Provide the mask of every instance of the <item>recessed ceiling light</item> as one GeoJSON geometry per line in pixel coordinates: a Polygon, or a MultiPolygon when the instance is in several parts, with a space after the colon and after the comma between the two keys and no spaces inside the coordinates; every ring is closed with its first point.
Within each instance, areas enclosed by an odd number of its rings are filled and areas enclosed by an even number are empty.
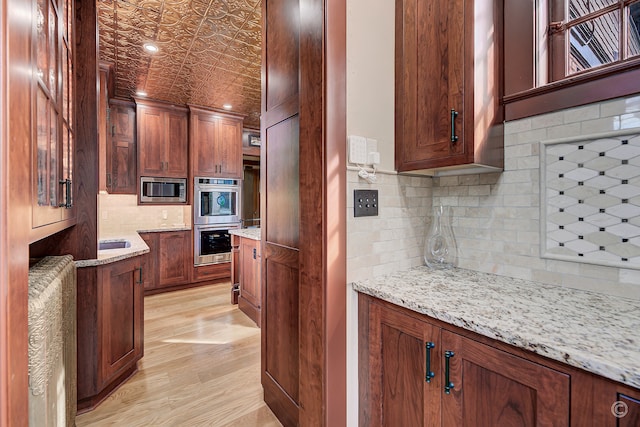
{"type": "Polygon", "coordinates": [[[159,48],[155,45],[151,43],[145,43],[144,45],[144,49],[151,53],[155,53],[158,52],[159,48]]]}
{"type": "Polygon", "coordinates": [[[143,91],[138,91],[137,90],[136,95],[141,96],[147,96],[147,93],[143,91]]]}
{"type": "Polygon", "coordinates": [[[223,107],[223,108],[227,110],[231,110],[232,109],[232,105],[228,104],[224,104],[223,107]]]}

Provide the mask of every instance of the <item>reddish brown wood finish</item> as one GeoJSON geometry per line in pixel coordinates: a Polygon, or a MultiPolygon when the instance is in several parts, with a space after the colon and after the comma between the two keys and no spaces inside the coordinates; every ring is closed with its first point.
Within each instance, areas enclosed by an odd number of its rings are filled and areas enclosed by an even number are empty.
{"type": "Polygon", "coordinates": [[[261,135],[261,166],[262,203],[261,210],[264,220],[262,224],[262,312],[261,316],[262,338],[262,381],[265,401],[285,426],[295,426],[301,424],[299,392],[300,381],[299,316],[300,309],[299,290],[299,136],[299,45],[300,23],[298,0],[276,0],[262,3],[263,29],[263,71],[261,135]]]}
{"type": "Polygon", "coordinates": [[[143,270],[143,286],[145,293],[149,290],[156,288],[158,272],[158,238],[157,233],[139,233],[140,236],[145,242],[151,251],[141,256],[141,266],[143,270]]]}
{"type": "Polygon", "coordinates": [[[143,286],[140,280],[142,257],[138,257],[96,267],[87,267],[78,269],[78,296],[77,300],[78,320],[78,411],[90,410],[98,404],[123,381],[127,379],[136,369],[136,364],[143,354],[143,317],[144,311],[143,286]]]}
{"type": "MultiPolygon", "coordinates": [[[[324,108],[325,122],[323,131],[325,135],[324,141],[325,147],[324,182],[323,237],[325,243],[322,256],[324,260],[325,288],[323,307],[325,319],[323,345],[325,356],[324,412],[326,426],[345,427],[347,418],[346,357],[347,349],[346,302],[345,283],[347,283],[346,262],[346,203],[347,197],[345,136],[347,132],[346,125],[346,82],[347,78],[346,53],[347,8],[344,0],[327,0],[325,11],[326,29],[325,36],[325,65],[324,90],[326,98],[324,108]]],[[[319,413],[323,409],[316,406],[315,411],[319,413]]]]}
{"type": "Polygon", "coordinates": [[[224,280],[228,279],[231,275],[231,261],[226,263],[212,264],[193,267],[192,282],[196,283],[198,282],[209,281],[224,280]]]}
{"type": "MultiPolygon", "coordinates": [[[[506,90],[504,100],[506,120],[513,120],[619,97],[629,96],[638,93],[637,83],[640,78],[640,59],[636,58],[611,66],[604,67],[559,81],[535,88],[534,76],[536,71],[533,64],[534,58],[535,33],[527,30],[536,19],[536,10],[530,1],[519,1],[517,2],[505,2],[505,13],[510,19],[505,21],[505,34],[504,71],[506,90]],[[520,82],[514,85],[514,79],[520,82]]],[[[564,74],[564,63],[549,66],[551,73],[564,74]]],[[[563,40],[558,37],[554,48],[565,49],[563,40]]],[[[557,8],[552,11],[561,19],[564,15],[564,8],[558,11],[557,8]]],[[[555,5],[560,2],[550,2],[555,5]]]]}
{"type": "Polygon", "coordinates": [[[166,232],[140,233],[142,237],[150,248],[150,252],[146,255],[147,259],[143,268],[144,287],[145,292],[183,285],[191,284],[191,272],[193,259],[191,253],[191,231],[170,231],[166,232]]]}
{"type": "Polygon", "coordinates": [[[99,148],[99,163],[98,167],[99,187],[99,191],[103,191],[108,190],[110,175],[109,171],[111,163],[111,149],[110,145],[111,133],[110,126],[108,122],[108,112],[109,108],[107,84],[109,68],[105,63],[100,63],[99,70],[99,118],[98,122],[99,134],[99,138],[98,142],[99,148]]]}
{"type": "Polygon", "coordinates": [[[450,395],[442,394],[443,426],[485,426],[504,425],[535,426],[543,425],[556,426],[568,426],[570,410],[570,375],[558,372],[445,330],[442,334],[442,349],[453,351],[455,355],[450,359],[451,381],[455,384],[450,395]]]}
{"type": "Polygon", "coordinates": [[[263,339],[263,384],[267,402],[285,425],[346,425],[345,349],[346,345],[344,284],[346,280],[345,227],[345,158],[346,112],[345,93],[346,5],[340,1],[309,1],[282,0],[263,3],[263,98],[261,122],[262,160],[261,166],[263,277],[262,317],[263,339]],[[293,337],[298,337],[299,347],[283,347],[276,355],[273,344],[282,339],[268,322],[275,322],[279,308],[294,313],[289,304],[296,304],[297,324],[288,324],[289,345],[294,346],[293,337]],[[277,370],[284,364],[268,359],[276,357],[298,360],[297,370],[277,370]],[[293,393],[296,374],[298,398],[293,393]]]}
{"type": "Polygon", "coordinates": [[[187,109],[155,101],[136,99],[137,142],[138,148],[137,152],[138,158],[138,176],[148,176],[186,178],[188,174],[188,132],[187,109]]]}
{"type": "Polygon", "coordinates": [[[28,333],[27,324],[29,241],[31,201],[27,183],[31,183],[30,152],[30,105],[24,101],[30,97],[30,74],[23,71],[30,69],[31,8],[25,9],[24,0],[6,0],[0,6],[0,117],[0,178],[5,185],[0,193],[0,426],[28,426],[28,333]],[[20,15],[23,19],[12,19],[20,15]]]}
{"type": "Polygon", "coordinates": [[[242,179],[242,125],[244,116],[225,113],[189,105],[190,111],[190,136],[192,157],[191,162],[193,170],[192,176],[233,178],[242,179]]]}
{"type": "MultiPolygon", "coordinates": [[[[389,318],[396,318],[395,325],[390,326],[388,319],[385,324],[394,335],[396,329],[410,335],[415,332],[415,325],[421,323],[441,330],[440,344],[435,340],[436,357],[441,359],[433,371],[442,391],[445,366],[443,354],[444,350],[452,350],[455,354],[451,360],[451,380],[454,384],[451,394],[441,393],[442,425],[460,426],[529,425],[568,425],[584,427],[635,425],[640,401],[640,389],[636,389],[480,335],[371,297],[361,294],[359,298],[359,341],[360,425],[372,426],[381,425],[380,414],[387,411],[383,406],[382,364],[379,355],[381,345],[390,341],[378,340],[379,335],[372,333],[383,312],[389,318]],[[628,405],[628,414],[617,419],[612,412],[612,406],[621,401],[628,405]]],[[[397,352],[398,346],[388,346],[386,354],[397,352]]],[[[435,400],[425,400],[425,410],[435,400]]],[[[418,375],[424,377],[424,365],[418,375]]]]}
{"type": "Polygon", "coordinates": [[[261,264],[260,242],[255,240],[244,238],[240,238],[239,253],[239,294],[238,303],[239,309],[249,316],[259,327],[261,323],[260,316],[261,309],[260,262],[261,264]]]}
{"type": "Polygon", "coordinates": [[[68,233],[68,237],[60,239],[61,253],[71,253],[76,260],[86,259],[95,259],[97,255],[97,205],[96,196],[98,192],[98,148],[96,143],[99,134],[98,125],[98,97],[97,84],[98,78],[97,25],[97,12],[95,2],[77,1],[75,10],[76,64],[76,89],[75,93],[76,129],[75,175],[74,182],[74,201],[77,211],[76,225],[68,233]]]}
{"type": "Polygon", "coordinates": [[[139,260],[135,259],[127,262],[120,262],[100,268],[99,300],[102,306],[98,310],[99,321],[102,326],[101,345],[99,354],[102,382],[108,382],[114,377],[126,370],[142,357],[143,347],[143,286],[140,282],[141,274],[139,260]]]}
{"type": "Polygon", "coordinates": [[[429,324],[376,304],[370,304],[368,308],[368,327],[361,336],[367,335],[369,348],[368,376],[363,379],[368,386],[362,391],[367,393],[367,402],[360,407],[360,425],[365,426],[399,425],[424,426],[434,426],[441,425],[440,405],[434,403],[440,401],[441,379],[437,374],[428,384],[425,380],[426,361],[425,344],[430,341],[437,346],[431,350],[431,370],[436,371],[441,361],[440,340],[440,329],[429,324]]]}
{"type": "Polygon", "coordinates": [[[501,39],[502,3],[485,0],[462,0],[425,3],[413,0],[396,0],[396,169],[401,172],[476,164],[502,168],[502,110],[500,103],[502,81],[498,65],[501,39]],[[473,62],[479,51],[485,56],[483,61],[473,62]],[[458,141],[452,141],[452,120],[458,141]],[[474,16],[474,9],[483,11],[479,18],[474,16]],[[455,110],[458,114],[453,119],[450,110],[455,110]]]}
{"type": "Polygon", "coordinates": [[[136,182],[137,171],[136,166],[136,155],[137,151],[136,140],[136,131],[135,104],[127,101],[112,99],[109,103],[110,107],[109,122],[108,128],[110,143],[107,152],[109,167],[107,173],[107,179],[108,191],[113,194],[136,194],[137,183],[136,182]]]}

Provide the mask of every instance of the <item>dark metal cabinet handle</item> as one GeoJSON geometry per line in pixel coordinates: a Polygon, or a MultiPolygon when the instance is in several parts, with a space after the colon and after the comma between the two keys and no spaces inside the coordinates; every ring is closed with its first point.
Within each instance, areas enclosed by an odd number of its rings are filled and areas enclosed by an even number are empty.
{"type": "Polygon", "coordinates": [[[450,359],[456,354],[452,351],[446,351],[444,352],[445,360],[445,383],[444,390],[445,394],[450,394],[450,392],[453,388],[454,387],[454,383],[450,381],[450,359]]]}
{"type": "Polygon", "coordinates": [[[431,377],[432,379],[435,375],[433,371],[432,372],[430,367],[431,363],[431,351],[435,346],[436,345],[432,342],[426,342],[425,344],[426,356],[426,366],[425,381],[428,383],[432,382],[431,381],[431,377]]]}
{"type": "Polygon", "coordinates": [[[139,270],[139,278],[137,282],[135,283],[139,284],[143,284],[143,266],[136,268],[136,270],[139,270]]]}
{"type": "Polygon", "coordinates": [[[64,207],[68,209],[72,207],[71,189],[72,181],[69,179],[59,180],[59,184],[61,184],[65,185],[65,201],[58,204],[59,207],[64,207]]]}
{"type": "Polygon", "coordinates": [[[455,109],[451,109],[451,142],[457,142],[458,140],[458,136],[456,135],[455,124],[455,120],[459,114],[455,109]]]}
{"type": "Polygon", "coordinates": [[[257,259],[257,252],[256,248],[253,248],[253,258],[254,260],[257,259]]]}

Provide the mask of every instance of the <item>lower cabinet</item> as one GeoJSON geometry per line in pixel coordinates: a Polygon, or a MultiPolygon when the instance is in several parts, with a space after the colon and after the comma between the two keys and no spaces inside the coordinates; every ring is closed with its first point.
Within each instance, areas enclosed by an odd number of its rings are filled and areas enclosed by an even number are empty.
{"type": "Polygon", "coordinates": [[[239,249],[239,267],[238,271],[239,279],[239,290],[238,305],[239,309],[249,316],[259,327],[261,323],[261,309],[261,277],[260,273],[261,269],[260,241],[247,238],[240,238],[239,249]]]}
{"type": "Polygon", "coordinates": [[[363,426],[559,426],[621,426],[640,425],[640,391],[577,369],[472,333],[365,295],[359,295],[359,343],[360,397],[359,424],[363,426]],[[616,416],[613,412],[616,407],[625,412],[623,417],[616,416]]]}
{"type": "Polygon", "coordinates": [[[84,411],[94,407],[137,370],[137,362],[143,355],[143,318],[144,310],[142,276],[142,257],[137,257],[94,267],[78,268],[78,342],[78,411],[84,411]]]}
{"type": "Polygon", "coordinates": [[[144,274],[144,288],[146,293],[154,293],[172,287],[189,284],[191,280],[190,273],[192,266],[191,235],[191,230],[176,231],[140,233],[140,235],[150,248],[150,252],[146,255],[144,274]]]}

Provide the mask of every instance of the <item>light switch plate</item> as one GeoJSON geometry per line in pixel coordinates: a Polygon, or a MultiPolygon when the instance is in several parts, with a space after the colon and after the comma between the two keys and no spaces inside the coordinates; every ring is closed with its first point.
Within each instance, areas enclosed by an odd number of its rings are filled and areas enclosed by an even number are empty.
{"type": "Polygon", "coordinates": [[[378,216],[378,190],[354,190],[354,217],[371,216],[378,216]]]}

